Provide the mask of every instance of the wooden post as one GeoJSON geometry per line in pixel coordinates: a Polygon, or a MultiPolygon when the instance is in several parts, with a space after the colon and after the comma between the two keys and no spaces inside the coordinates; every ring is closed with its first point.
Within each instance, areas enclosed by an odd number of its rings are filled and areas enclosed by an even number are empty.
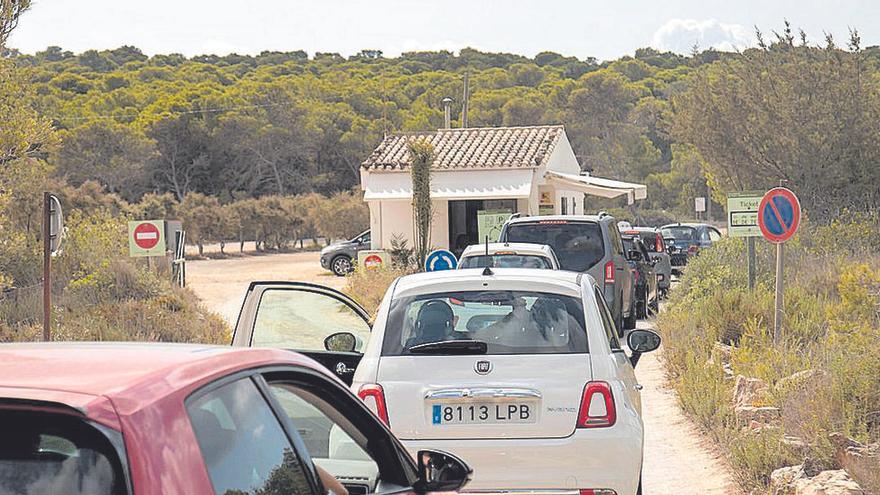
{"type": "Polygon", "coordinates": [[[43,341],[51,341],[51,319],[52,315],[51,306],[51,228],[50,224],[52,202],[50,192],[44,192],[43,199],[43,223],[42,227],[43,247],[43,341]]]}
{"type": "Polygon", "coordinates": [[[748,257],[748,263],[747,267],[748,273],[748,286],[749,290],[754,290],[756,282],[756,254],[755,237],[747,237],[748,257]]]}
{"type": "Polygon", "coordinates": [[[784,243],[777,243],[777,249],[776,264],[775,305],[774,330],[774,343],[778,344],[780,340],[782,331],[783,321],[784,291],[783,275],[784,249],[784,243]]]}

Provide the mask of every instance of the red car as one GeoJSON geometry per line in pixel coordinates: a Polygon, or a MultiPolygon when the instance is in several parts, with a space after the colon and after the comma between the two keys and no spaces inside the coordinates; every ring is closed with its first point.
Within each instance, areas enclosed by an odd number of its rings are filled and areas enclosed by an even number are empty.
{"type": "Polygon", "coordinates": [[[4,494],[151,494],[303,495],[391,493],[417,493],[458,490],[469,480],[471,470],[455,456],[436,451],[419,452],[417,465],[389,430],[336,378],[323,367],[305,356],[283,350],[167,344],[68,343],[64,344],[0,344],[0,491],[4,494]]]}

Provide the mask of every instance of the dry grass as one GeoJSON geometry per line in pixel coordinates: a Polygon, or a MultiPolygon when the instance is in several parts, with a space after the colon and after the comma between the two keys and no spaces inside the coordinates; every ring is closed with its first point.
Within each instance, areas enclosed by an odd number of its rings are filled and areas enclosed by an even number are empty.
{"type": "Polygon", "coordinates": [[[659,321],[664,338],[666,366],[684,408],[719,441],[747,489],[764,489],[773,469],[802,462],[805,455],[822,467],[837,468],[833,447],[827,436],[836,431],[864,442],[880,441],[880,425],[877,420],[880,402],[880,257],[864,244],[863,232],[877,232],[878,218],[861,218],[856,221],[803,231],[799,239],[787,245],[786,320],[783,337],[777,344],[772,341],[773,302],[770,247],[760,242],[758,286],[752,293],[745,288],[745,247],[741,241],[730,239],[703,253],[691,265],[659,321]],[[782,416],[781,428],[769,428],[756,432],[740,429],[733,420],[732,380],[725,380],[720,363],[708,362],[715,341],[733,344],[730,365],[735,373],[764,379],[771,387],[767,405],[780,407],[782,416]],[[803,370],[816,370],[813,378],[793,386],[779,386],[781,380],[803,370]],[[785,435],[798,437],[807,444],[806,452],[794,450],[782,440],[785,435]]]}

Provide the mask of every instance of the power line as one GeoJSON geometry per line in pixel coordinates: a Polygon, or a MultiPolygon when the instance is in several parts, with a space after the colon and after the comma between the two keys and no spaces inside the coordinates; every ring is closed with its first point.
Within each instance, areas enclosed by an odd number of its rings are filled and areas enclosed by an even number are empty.
{"type": "MultiPolygon", "coordinates": [[[[193,110],[170,110],[163,112],[178,115],[213,113],[219,113],[231,111],[286,106],[294,105],[294,101],[285,103],[280,103],[258,104],[241,106],[223,107],[212,108],[193,110]]],[[[142,109],[136,113],[110,114],[102,114],[84,117],[49,117],[50,119],[60,121],[81,121],[111,119],[117,119],[129,117],[137,117],[146,110],[142,109]]]]}

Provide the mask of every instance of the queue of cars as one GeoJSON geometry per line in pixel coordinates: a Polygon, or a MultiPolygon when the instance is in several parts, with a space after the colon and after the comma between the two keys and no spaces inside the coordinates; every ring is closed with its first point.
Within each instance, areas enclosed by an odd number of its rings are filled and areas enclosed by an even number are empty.
{"type": "MultiPolygon", "coordinates": [[[[630,228],[621,233],[613,216],[603,215],[513,218],[503,226],[500,242],[467,248],[459,270],[402,276],[391,284],[375,316],[340,292],[314,283],[254,282],[248,287],[230,347],[153,344],[21,344],[0,346],[0,487],[7,493],[140,494],[165,493],[361,495],[365,494],[455,492],[464,488],[483,493],[530,492],[551,495],[640,495],[644,436],[639,385],[633,372],[641,354],[657,349],[661,338],[650,330],[633,330],[636,318],[658,311],[665,275],[666,230],[630,228]]],[[[341,255],[337,246],[322,253],[322,265],[332,268],[341,255]]],[[[348,250],[369,242],[369,231],[349,242],[348,250]]]]}

